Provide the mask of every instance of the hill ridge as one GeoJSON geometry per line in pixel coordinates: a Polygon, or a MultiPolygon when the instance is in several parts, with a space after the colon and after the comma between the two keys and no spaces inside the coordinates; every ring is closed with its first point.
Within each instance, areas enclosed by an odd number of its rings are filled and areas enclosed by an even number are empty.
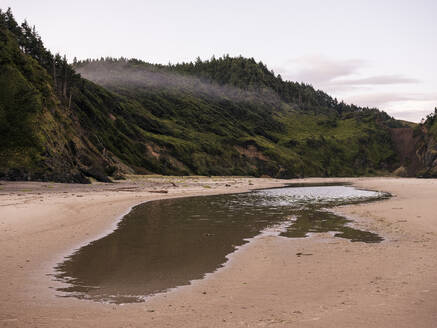
{"type": "Polygon", "coordinates": [[[19,27],[10,10],[0,13],[0,41],[1,45],[0,94],[0,178],[86,182],[91,177],[101,181],[109,181],[128,173],[154,173],[184,175],[192,174],[213,175],[267,175],[275,177],[330,176],[387,174],[404,165],[394,149],[391,129],[405,127],[405,124],[374,108],[364,108],[345,104],[306,84],[281,80],[262,63],[250,58],[224,56],[205,61],[172,65],[156,65],[133,59],[104,59],[75,62],[71,65],[58,54],[52,55],[44,46],[37,32],[25,22],[19,27]]]}

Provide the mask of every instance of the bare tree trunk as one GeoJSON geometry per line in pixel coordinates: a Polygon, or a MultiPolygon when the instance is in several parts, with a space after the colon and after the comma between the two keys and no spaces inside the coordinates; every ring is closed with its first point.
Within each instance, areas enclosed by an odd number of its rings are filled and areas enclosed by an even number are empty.
{"type": "Polygon", "coordinates": [[[70,90],[69,101],[68,106],[69,111],[71,107],[72,93],[70,88],[70,90]]]}
{"type": "Polygon", "coordinates": [[[53,63],[53,78],[55,91],[57,90],[57,86],[56,71],[56,61],[54,58],[53,63]]]}
{"type": "Polygon", "coordinates": [[[68,68],[64,67],[64,71],[63,88],[63,95],[66,99],[67,95],[67,69],[68,68]]]}

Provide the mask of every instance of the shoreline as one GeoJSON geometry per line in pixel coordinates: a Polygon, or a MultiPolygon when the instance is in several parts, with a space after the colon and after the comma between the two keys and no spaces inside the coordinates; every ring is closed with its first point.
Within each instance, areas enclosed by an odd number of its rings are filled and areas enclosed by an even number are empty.
{"type": "MultiPolygon", "coordinates": [[[[223,192],[221,189],[218,193],[214,192],[206,194],[200,194],[196,193],[187,195],[175,195],[167,196],[164,193],[162,198],[144,200],[132,205],[122,214],[113,221],[108,228],[94,236],[87,239],[74,246],[69,250],[57,257],[57,260],[52,261],[47,270],[51,272],[46,274],[54,277],[56,273],[55,269],[58,264],[63,262],[68,257],[72,255],[82,247],[86,246],[92,242],[107,236],[114,232],[118,227],[119,224],[124,218],[128,214],[136,207],[149,202],[158,201],[168,199],[199,197],[205,197],[213,195],[234,194],[249,193],[255,191],[282,188],[296,184],[293,182],[286,182],[282,183],[279,179],[280,184],[272,187],[251,188],[246,190],[240,191],[223,192]]],[[[271,236],[280,237],[280,231],[276,234],[277,229],[282,229],[284,224],[289,226],[292,220],[289,220],[270,228],[266,228],[257,235],[253,237],[243,239],[244,243],[235,247],[233,251],[225,256],[226,261],[220,264],[214,271],[204,273],[203,277],[190,280],[188,284],[172,287],[158,293],[143,296],[144,301],[149,301],[156,296],[163,295],[168,293],[177,291],[180,287],[187,287],[192,285],[199,281],[207,279],[221,270],[225,270],[227,266],[231,265],[232,259],[235,253],[244,251],[245,248],[249,247],[252,242],[267,235],[271,236]]],[[[353,183],[344,182],[337,182],[328,182],[328,184],[353,186],[353,183]]],[[[322,181],[320,183],[314,182],[304,183],[297,183],[297,185],[304,184],[313,184],[317,185],[327,183],[322,181]]],[[[306,238],[310,239],[315,235],[316,237],[318,233],[309,233],[306,238]]],[[[56,279],[55,281],[62,283],[64,288],[69,285],[56,279]]],[[[334,212],[336,206],[325,210],[334,212]]],[[[350,217],[352,226],[354,226],[355,220],[350,217]]],[[[80,299],[83,301],[89,301],[96,302],[94,300],[80,299]]],[[[130,305],[130,303],[120,303],[119,305],[130,305]]],[[[360,190],[368,190],[363,188],[356,188],[360,190]]],[[[333,235],[334,238],[334,232],[326,232],[333,235]]],[[[110,304],[115,304],[108,302],[101,303],[110,304]]],[[[381,201],[382,199],[372,201],[381,201]]],[[[319,178],[314,178],[318,181],[319,178]]],[[[360,202],[356,204],[362,204],[360,202]]]]}
{"type": "MultiPolygon", "coordinates": [[[[132,205],[112,222],[108,222],[109,226],[103,231],[91,237],[80,242],[64,253],[57,256],[57,260],[53,260],[47,269],[51,272],[46,274],[53,275],[57,272],[55,270],[56,265],[64,261],[66,257],[72,255],[82,247],[87,245],[92,242],[107,236],[114,232],[118,227],[119,224],[124,218],[128,214],[137,206],[150,202],[170,199],[196,197],[204,197],[213,195],[228,194],[236,194],[250,192],[256,190],[270,189],[270,187],[263,187],[258,189],[254,188],[241,191],[224,192],[221,190],[218,192],[210,192],[207,194],[194,193],[185,195],[172,195],[164,194],[160,197],[153,199],[142,200],[132,205]]],[[[233,253],[237,251],[242,247],[250,243],[250,239],[258,237],[256,236],[247,240],[248,242],[236,247],[236,249],[231,253],[226,255],[227,261],[224,263],[213,272],[205,273],[203,278],[191,280],[188,286],[194,281],[205,279],[208,275],[212,275],[218,270],[225,267],[229,261],[228,257],[230,257],[233,253]]],[[[174,287],[159,293],[145,296],[146,300],[158,295],[163,294],[184,286],[185,285],[174,287]]],[[[279,186],[275,186],[272,188],[281,188],[286,185],[281,185],[279,186]]],[[[121,305],[127,305],[130,303],[124,303],[121,305]]],[[[111,302],[106,304],[112,304],[111,302]]]]}
{"type": "MultiPolygon", "coordinates": [[[[0,287],[4,291],[0,297],[0,325],[7,327],[46,326],[87,327],[99,325],[111,327],[154,325],[152,326],[209,327],[256,325],[326,327],[365,327],[370,325],[406,327],[414,321],[414,327],[431,327],[437,318],[437,282],[437,262],[433,252],[437,247],[437,218],[433,220],[433,196],[437,197],[437,180],[400,179],[396,178],[358,178],[286,180],[223,177],[186,179],[177,187],[167,186],[168,194],[149,193],[151,189],[168,185],[169,177],[163,177],[164,182],[137,182],[134,189],[129,181],[117,185],[122,189],[133,188],[133,191],[113,191],[114,186],[89,186],[92,191],[62,190],[44,192],[41,188],[49,183],[14,183],[2,182],[0,193],[0,245],[3,249],[0,258],[3,264],[0,273],[0,287]],[[47,274],[47,267],[52,272],[59,259],[86,244],[112,232],[124,216],[135,206],[150,200],[212,194],[242,192],[296,182],[334,182],[352,182],[354,187],[389,192],[397,196],[384,201],[336,207],[335,212],[353,219],[353,224],[391,237],[381,245],[359,245],[334,238],[328,234],[318,234],[304,240],[287,239],[273,236],[260,236],[228,255],[226,264],[206,276],[176,290],[154,295],[144,303],[128,304],[121,306],[54,296],[56,285],[47,274]],[[331,263],[344,263],[345,271],[355,272],[358,282],[347,275],[343,277],[344,284],[349,286],[358,285],[344,293],[349,295],[345,304],[336,304],[337,294],[332,289],[344,273],[333,267],[331,263]],[[396,219],[399,209],[417,203],[416,194],[419,189],[429,194],[417,212],[428,221],[396,219]],[[382,295],[392,300],[387,311],[398,315],[371,315],[367,320],[363,319],[382,295]],[[403,298],[399,299],[398,290],[415,295],[415,289],[422,298],[419,309],[403,298]],[[364,282],[377,273],[381,295],[363,292],[375,284],[364,282]],[[304,259],[295,256],[302,249],[313,254],[304,259]],[[332,315],[347,308],[349,314],[342,319],[332,315]],[[38,186],[31,194],[16,190],[38,186]],[[384,270],[376,268],[370,263],[380,263],[384,270]],[[421,292],[422,284],[428,285],[428,292],[421,292]],[[407,302],[415,312],[403,308],[407,302]],[[410,270],[416,263],[421,270],[410,270]],[[391,290],[395,281],[399,288],[391,290]],[[397,276],[405,274],[399,283],[397,276]],[[400,231],[398,225],[408,226],[400,231]],[[354,303],[362,305],[359,310],[354,303]],[[367,270],[368,277],[362,275],[367,270]],[[423,224],[428,230],[423,231],[423,224]]],[[[408,208],[408,214],[415,211],[408,208]]]]}
{"type": "MultiPolygon", "coordinates": [[[[149,202],[171,199],[197,197],[205,197],[213,195],[234,194],[246,193],[251,191],[269,189],[269,186],[257,189],[250,189],[246,191],[233,191],[229,193],[222,193],[224,192],[217,193],[213,192],[208,194],[197,194],[170,196],[142,201],[130,206],[126,211],[115,219],[106,230],[86,240],[82,241],[77,245],[72,247],[72,248],[61,255],[57,256],[57,260],[53,260],[51,264],[46,268],[51,272],[46,274],[54,277],[56,273],[55,269],[58,264],[63,262],[67,257],[72,255],[82,247],[87,245],[92,242],[107,236],[114,232],[118,227],[119,224],[124,218],[128,214],[136,207],[149,202]]],[[[166,290],[153,294],[143,296],[144,301],[150,300],[156,296],[165,294],[175,291],[181,287],[190,286],[198,281],[204,280],[206,279],[220,270],[225,269],[229,265],[232,260],[232,255],[238,251],[242,251],[245,247],[249,247],[249,244],[255,239],[261,237],[266,233],[263,229],[256,237],[242,239],[246,242],[235,247],[233,252],[226,255],[226,261],[223,263],[212,272],[206,272],[202,278],[199,278],[190,280],[188,284],[169,288],[166,290]]],[[[125,306],[136,303],[120,303],[119,305],[125,306]]],[[[85,301],[96,302],[94,300],[81,299],[81,301],[85,301]]],[[[286,187],[286,185],[272,187],[275,188],[281,188],[286,187]]],[[[66,287],[69,285],[55,279],[55,281],[62,283],[66,287]]],[[[115,304],[108,302],[102,302],[104,304],[115,304]]]]}
{"type": "MultiPolygon", "coordinates": [[[[66,203],[61,202],[61,207],[69,207],[74,202],[78,201],[80,210],[83,210],[85,206],[97,206],[87,201],[88,197],[92,200],[97,200],[104,205],[108,205],[105,198],[114,198],[116,202],[121,200],[121,204],[107,214],[88,225],[93,230],[82,234],[70,242],[51,250],[49,258],[42,261],[36,265],[37,277],[52,277],[56,273],[55,266],[64,261],[65,257],[69,256],[82,247],[113,232],[117,227],[118,223],[136,206],[146,202],[165,199],[188,197],[195,197],[220,194],[248,192],[257,188],[283,187],[283,181],[272,179],[258,179],[256,184],[250,186],[249,182],[254,178],[246,178],[226,177],[210,179],[205,177],[184,177],[188,182],[188,187],[174,188],[168,187],[168,177],[145,177],[146,181],[144,184],[138,183],[134,192],[124,190],[132,188],[130,181],[119,181],[122,191],[112,190],[113,184],[98,183],[94,185],[66,184],[42,182],[17,182],[1,181],[0,200],[0,218],[7,208],[11,212],[16,212],[13,206],[25,206],[28,202],[27,198],[32,198],[42,195],[48,197],[44,201],[48,207],[56,207],[56,204],[66,198],[66,203]],[[213,184],[218,180],[218,187],[205,188],[206,183],[213,184]],[[155,193],[157,187],[161,191],[164,187],[169,193],[155,193]],[[49,190],[41,190],[41,186],[56,186],[49,190]],[[25,198],[23,203],[18,203],[16,199],[25,198]],[[12,199],[12,204],[8,199],[5,204],[5,196],[12,199]],[[26,193],[33,188],[31,194],[26,193]],[[9,191],[4,186],[11,187],[9,191]],[[226,187],[230,183],[232,188],[226,187]],[[15,193],[9,196],[8,192],[15,193]],[[60,186],[60,190],[55,189],[60,186]]],[[[66,284],[50,279],[42,291],[48,299],[52,299],[55,293],[48,288],[55,289],[66,284]]],[[[78,221],[72,215],[68,215],[66,219],[78,221]]],[[[30,200],[31,205],[39,207],[37,202],[30,200]]],[[[63,229],[65,220],[61,220],[61,227],[63,229]]],[[[179,177],[173,177],[169,180],[179,180],[179,177]]],[[[26,280],[34,280],[34,277],[30,277],[26,280]]],[[[22,216],[30,215],[27,211],[22,216]]],[[[0,287],[4,281],[0,280],[0,287]]],[[[6,212],[6,216],[11,213],[6,212]]]]}

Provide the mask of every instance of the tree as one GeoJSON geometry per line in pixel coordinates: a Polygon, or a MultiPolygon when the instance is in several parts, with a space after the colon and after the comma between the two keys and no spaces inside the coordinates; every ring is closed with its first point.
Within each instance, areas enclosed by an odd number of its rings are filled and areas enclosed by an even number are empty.
{"type": "Polygon", "coordinates": [[[5,15],[5,21],[7,29],[13,33],[17,36],[20,37],[22,33],[20,28],[13,15],[10,7],[9,7],[6,12],[5,15]]]}
{"type": "Polygon", "coordinates": [[[62,93],[63,97],[67,98],[67,89],[68,71],[68,64],[67,59],[65,54],[62,60],[62,68],[63,72],[62,83],[62,93]]]}

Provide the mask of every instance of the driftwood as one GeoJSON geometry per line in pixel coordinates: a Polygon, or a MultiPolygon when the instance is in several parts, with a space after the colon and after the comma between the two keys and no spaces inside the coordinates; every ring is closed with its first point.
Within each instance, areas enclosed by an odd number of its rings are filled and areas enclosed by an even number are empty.
{"type": "Polygon", "coordinates": [[[147,192],[154,193],[168,193],[168,190],[150,190],[147,192]]]}

